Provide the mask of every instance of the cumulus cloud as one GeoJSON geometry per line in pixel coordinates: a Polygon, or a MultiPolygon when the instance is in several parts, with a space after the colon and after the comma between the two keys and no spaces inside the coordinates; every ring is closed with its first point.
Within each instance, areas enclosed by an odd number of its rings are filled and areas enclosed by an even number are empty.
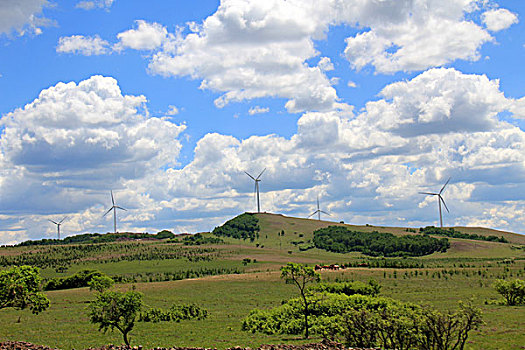
{"type": "MultiPolygon", "coordinates": [[[[41,92],[36,100],[6,115],[1,119],[0,160],[2,167],[0,174],[0,194],[2,198],[0,209],[5,213],[30,213],[37,214],[81,212],[91,208],[96,203],[106,202],[100,193],[123,187],[122,182],[145,177],[163,167],[175,165],[181,145],[177,138],[185,128],[162,119],[149,117],[144,96],[123,95],[115,79],[108,77],[94,76],[79,83],[60,83],[41,92]],[[28,202],[19,200],[28,197],[28,202]]],[[[140,194],[136,193],[123,198],[133,205],[141,203],[140,194]]],[[[32,231],[26,234],[33,235],[37,233],[32,231]]],[[[97,212],[104,210],[98,207],[97,212]]]]}
{"type": "Polygon", "coordinates": [[[359,70],[368,65],[372,65],[378,73],[394,73],[398,71],[412,71],[423,70],[430,67],[440,66],[458,59],[467,60],[479,60],[479,48],[486,42],[493,39],[481,26],[470,20],[465,16],[478,10],[476,0],[415,1],[407,0],[400,1],[382,1],[366,2],[361,7],[353,3],[347,5],[347,10],[351,11],[358,6],[361,12],[355,20],[361,27],[370,29],[347,38],[345,53],[353,68],[359,70]]]}
{"type": "Polygon", "coordinates": [[[325,73],[335,68],[329,57],[320,56],[317,64],[309,63],[321,54],[316,49],[316,42],[325,39],[332,26],[345,25],[357,29],[357,33],[347,38],[344,53],[353,69],[360,70],[372,65],[376,73],[394,73],[400,71],[416,71],[444,65],[457,60],[478,60],[480,47],[485,43],[494,40],[487,30],[503,30],[516,20],[510,11],[503,9],[484,11],[491,4],[474,0],[413,1],[409,0],[359,1],[324,0],[320,1],[289,0],[247,1],[223,0],[215,12],[200,23],[192,22],[170,34],[163,25],[142,20],[136,21],[136,28],[118,34],[117,50],[128,48],[153,51],[148,67],[150,73],[173,77],[187,76],[201,81],[200,87],[222,94],[214,101],[219,109],[230,103],[266,97],[277,97],[287,99],[285,106],[289,112],[324,111],[349,108],[340,101],[334,86],[340,80],[336,77],[328,78],[325,73]],[[482,10],[485,27],[471,19],[480,17],[482,10]]]}
{"type": "MultiPolygon", "coordinates": [[[[197,143],[194,160],[182,169],[172,169],[148,184],[133,186],[165,186],[171,205],[180,207],[180,215],[189,216],[195,211],[221,217],[216,211],[236,213],[245,210],[254,210],[253,183],[243,172],[257,173],[267,167],[260,183],[262,210],[294,215],[309,215],[319,193],[336,219],[356,223],[392,224],[398,222],[417,226],[435,224],[438,217],[434,199],[419,195],[418,191],[436,191],[452,176],[452,180],[446,190],[445,198],[452,213],[444,216],[445,224],[469,224],[485,215],[480,207],[485,204],[497,207],[520,206],[524,200],[510,188],[525,186],[525,132],[499,119],[499,114],[508,111],[513,102],[502,94],[497,83],[484,76],[463,74],[453,69],[433,69],[409,81],[392,84],[384,88],[381,100],[368,103],[363,112],[356,117],[340,112],[312,112],[303,114],[299,120],[297,134],[288,139],[276,135],[254,136],[244,139],[214,133],[206,135],[197,143]],[[223,202],[229,203],[225,209],[220,206],[223,202]],[[502,184],[501,177],[506,177],[506,184],[502,184]],[[495,186],[500,190],[487,191],[495,186]]],[[[494,222],[496,227],[520,231],[520,226],[511,220],[494,222]]]]}
{"type": "Polygon", "coordinates": [[[137,28],[122,32],[117,35],[117,37],[120,41],[118,45],[137,50],[152,50],[160,47],[168,38],[168,33],[166,28],[157,23],[151,23],[141,20],[136,21],[137,28]]]}
{"type": "Polygon", "coordinates": [[[168,111],[167,110],[166,115],[173,116],[179,114],[179,110],[176,106],[170,105],[168,111]]]}
{"type": "Polygon", "coordinates": [[[48,25],[52,22],[45,18],[42,13],[44,8],[49,4],[47,0],[4,0],[0,2],[0,33],[8,34],[14,31],[22,35],[28,31],[37,34],[41,33],[40,27],[48,25]]]}
{"type": "Polygon", "coordinates": [[[166,228],[183,232],[207,230],[238,213],[256,208],[253,192],[253,182],[243,171],[256,174],[266,168],[260,184],[262,210],[305,217],[314,210],[317,195],[336,221],[382,225],[400,224],[418,226],[436,224],[438,218],[435,199],[422,196],[417,192],[439,190],[448,177],[453,177],[444,195],[452,214],[444,214],[445,225],[485,224],[495,228],[522,231],[522,224],[512,209],[524,207],[523,190],[525,186],[525,131],[501,119],[515,106],[517,100],[505,97],[496,81],[482,75],[464,74],[454,69],[432,69],[411,79],[386,86],[377,101],[369,102],[357,116],[344,111],[314,112],[304,113],[297,122],[297,134],[287,138],[276,135],[254,136],[243,139],[216,133],[207,134],[196,143],[193,160],[182,168],[175,165],[180,143],[176,140],[183,128],[163,119],[148,118],[144,97],[123,95],[113,78],[93,77],[80,83],[59,84],[42,92],[35,101],[3,118],[4,131],[0,143],[0,191],[5,217],[0,226],[0,239],[8,241],[37,236],[36,230],[46,218],[42,215],[66,212],[61,207],[66,203],[73,215],[70,230],[109,230],[112,224],[101,219],[109,199],[109,188],[115,187],[118,204],[131,210],[122,217],[122,228],[145,231],[166,228]],[[30,203],[18,201],[20,197],[32,198],[30,203]],[[15,220],[15,214],[23,218],[15,220]]]}
{"type": "Polygon", "coordinates": [[[96,0],[94,1],[88,0],[84,1],[81,1],[76,4],[75,8],[80,8],[86,10],[90,10],[98,8],[105,9],[109,9],[112,5],[114,1],[115,0],[96,0]]]}
{"type": "Polygon", "coordinates": [[[102,55],[111,52],[110,44],[106,41],[102,39],[97,35],[93,37],[87,37],[80,35],[75,35],[67,37],[60,37],[58,45],[56,51],[58,52],[65,53],[80,54],[88,56],[95,55],[102,55]]]}
{"type": "Polygon", "coordinates": [[[248,112],[250,114],[248,115],[262,114],[270,112],[268,107],[264,107],[256,106],[255,107],[251,107],[248,112]]]}
{"type": "Polygon", "coordinates": [[[513,13],[506,9],[493,9],[483,13],[482,18],[483,22],[488,30],[495,32],[500,31],[506,29],[512,25],[518,23],[518,19],[517,15],[513,13]]]}

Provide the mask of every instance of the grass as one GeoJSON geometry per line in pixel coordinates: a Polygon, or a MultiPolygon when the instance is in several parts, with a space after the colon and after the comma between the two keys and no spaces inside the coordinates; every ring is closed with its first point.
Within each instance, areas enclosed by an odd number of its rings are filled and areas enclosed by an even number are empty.
{"type": "MultiPolygon", "coordinates": [[[[202,278],[162,282],[134,283],[136,289],[144,293],[146,306],[167,308],[174,302],[195,303],[209,310],[209,318],[199,321],[137,323],[131,335],[132,344],[148,347],[184,346],[215,347],[222,349],[238,345],[256,347],[266,343],[301,343],[306,342],[298,337],[246,333],[241,330],[241,320],[254,308],[270,308],[280,305],[282,301],[296,295],[294,287],[280,280],[278,269],[289,261],[312,264],[321,264],[369,261],[374,259],[358,253],[338,254],[315,249],[299,252],[299,245],[292,242],[312,240],[314,229],[335,224],[330,222],[293,218],[270,214],[258,214],[261,229],[258,241],[251,242],[225,238],[226,244],[207,246],[217,252],[210,261],[190,261],[186,258],[99,262],[91,256],[70,266],[66,273],[57,273],[54,268],[42,269],[42,275],[46,278],[68,275],[85,268],[98,269],[110,275],[143,275],[185,271],[189,269],[212,268],[238,269],[247,273],[242,274],[207,276],[202,278]],[[242,264],[244,258],[256,259],[256,263],[242,264]],[[282,230],[286,231],[284,237],[277,234],[282,230]]],[[[525,344],[525,306],[509,307],[493,304],[499,297],[491,285],[498,278],[525,278],[525,250],[519,244],[522,238],[510,233],[497,233],[505,236],[512,244],[456,239],[451,239],[451,248],[446,252],[406,260],[422,262],[425,267],[406,269],[378,268],[355,268],[338,271],[322,271],[323,280],[354,280],[367,281],[372,277],[383,286],[382,295],[405,301],[427,304],[440,309],[455,309],[459,300],[473,299],[474,304],[482,309],[486,325],[471,334],[466,349],[516,349],[525,344]]],[[[50,309],[38,315],[31,315],[29,311],[0,309],[0,340],[21,340],[64,349],[80,349],[108,344],[122,344],[120,332],[102,334],[88,320],[85,308],[94,295],[85,288],[46,292],[51,302],[50,309]]],[[[0,248],[0,256],[12,256],[31,251],[46,251],[47,247],[19,247],[15,248],[0,248]]],[[[352,226],[355,230],[389,232],[400,235],[412,233],[403,228],[386,228],[371,226],[352,226]]],[[[165,243],[145,242],[138,248],[145,252],[158,246],[166,247],[165,243]]],[[[467,231],[460,228],[460,232],[494,234],[493,230],[479,229],[467,231]]],[[[128,246],[113,243],[112,251],[128,246]]],[[[121,290],[128,290],[132,284],[117,285],[121,290]]],[[[180,245],[172,243],[173,249],[181,249],[180,245]]]]}

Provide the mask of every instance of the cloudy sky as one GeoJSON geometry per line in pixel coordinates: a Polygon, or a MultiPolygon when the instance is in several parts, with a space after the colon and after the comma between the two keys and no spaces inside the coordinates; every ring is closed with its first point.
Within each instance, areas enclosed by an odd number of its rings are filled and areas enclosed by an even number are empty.
{"type": "Polygon", "coordinates": [[[439,224],[436,198],[417,193],[437,191],[451,177],[443,195],[451,213],[444,212],[445,225],[483,226],[525,233],[525,4],[523,0],[217,0],[183,1],[161,0],[1,0],[0,9],[0,245],[56,236],[56,227],[48,221],[66,218],[61,230],[64,234],[112,231],[112,215],[102,216],[111,204],[110,190],[114,191],[117,204],[129,210],[119,212],[119,230],[193,232],[206,231],[239,213],[256,210],[253,182],[243,171],[256,175],[266,168],[260,185],[262,211],[305,217],[314,211],[317,196],[332,220],[349,223],[416,227],[439,224]]]}

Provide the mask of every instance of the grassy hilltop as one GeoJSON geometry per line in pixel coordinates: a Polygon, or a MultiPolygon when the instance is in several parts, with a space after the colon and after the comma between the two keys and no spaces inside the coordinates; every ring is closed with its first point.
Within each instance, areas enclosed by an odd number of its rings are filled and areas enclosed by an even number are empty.
{"type": "MultiPolygon", "coordinates": [[[[254,227],[248,225],[244,238],[233,238],[234,231],[228,231],[230,236],[205,233],[192,239],[179,237],[165,239],[127,240],[106,243],[84,244],[34,245],[0,248],[0,269],[19,264],[29,264],[41,267],[41,275],[46,279],[66,277],[85,269],[99,270],[118,280],[117,289],[128,290],[133,286],[144,294],[147,307],[168,307],[175,302],[193,302],[209,310],[209,318],[200,321],[147,323],[137,323],[131,335],[132,344],[146,346],[199,346],[224,348],[237,345],[256,347],[264,343],[299,343],[304,341],[297,336],[253,334],[241,331],[241,320],[254,308],[270,308],[280,305],[282,301],[296,295],[295,287],[285,284],[279,277],[279,268],[288,262],[315,264],[346,264],[354,267],[336,271],[322,271],[322,279],[326,281],[357,280],[367,282],[371,277],[382,285],[381,294],[395,299],[431,305],[442,310],[457,308],[457,301],[473,299],[474,304],[482,309],[486,325],[479,331],[471,332],[467,349],[515,349],[525,344],[525,306],[509,307],[494,303],[500,297],[491,286],[496,279],[525,278],[525,236],[481,228],[453,228],[460,233],[504,237],[507,243],[449,237],[450,249],[419,257],[373,257],[357,252],[342,254],[311,247],[315,230],[334,225],[343,226],[353,231],[370,232],[374,231],[391,233],[397,236],[418,235],[419,229],[351,225],[262,213],[250,215],[254,227]]],[[[84,308],[94,295],[86,288],[46,291],[51,303],[50,309],[36,316],[27,311],[0,309],[0,340],[22,340],[64,349],[89,347],[122,342],[118,333],[100,333],[89,321],[84,308]]]]}

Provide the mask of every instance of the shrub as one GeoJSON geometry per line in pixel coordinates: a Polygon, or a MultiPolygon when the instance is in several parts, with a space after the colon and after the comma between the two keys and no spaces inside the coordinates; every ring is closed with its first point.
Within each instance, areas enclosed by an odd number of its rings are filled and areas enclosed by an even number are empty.
{"type": "Polygon", "coordinates": [[[499,279],[493,284],[496,291],[503,296],[507,305],[511,306],[520,304],[525,303],[525,280],[516,279],[512,281],[507,281],[499,279]]]}
{"type": "Polygon", "coordinates": [[[78,272],[70,276],[50,279],[44,287],[44,290],[56,290],[76,288],[87,287],[92,278],[96,277],[100,277],[107,276],[101,272],[97,270],[92,270],[86,269],[78,272]]]}

